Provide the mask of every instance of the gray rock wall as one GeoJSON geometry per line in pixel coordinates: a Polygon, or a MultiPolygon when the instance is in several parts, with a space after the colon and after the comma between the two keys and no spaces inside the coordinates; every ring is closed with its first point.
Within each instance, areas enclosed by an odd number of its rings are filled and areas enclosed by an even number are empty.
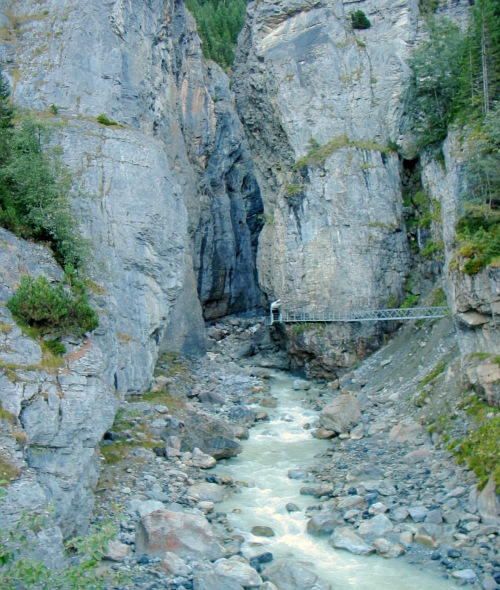
{"type": "Polygon", "coordinates": [[[417,35],[418,11],[416,2],[365,2],[351,6],[339,1],[284,1],[276,3],[264,1],[250,5],[248,23],[242,35],[240,62],[234,79],[237,102],[259,170],[267,221],[259,241],[258,264],[260,281],[270,299],[282,298],[289,308],[307,305],[313,310],[344,306],[348,301],[377,306],[386,304],[392,297],[401,298],[409,256],[401,212],[401,183],[398,159],[390,150],[390,141],[396,140],[408,67],[404,63],[410,44],[417,35]],[[324,160],[297,172],[292,170],[293,162],[307,154],[313,141],[322,145],[342,136],[347,137],[324,160]],[[364,9],[373,26],[365,31],[352,31],[349,13],[358,8],[364,9]]]}
{"type": "MultiPolygon", "coordinates": [[[[264,202],[266,224],[259,238],[258,265],[260,282],[269,299],[281,299],[287,309],[306,307],[310,310],[345,310],[351,307],[381,307],[404,298],[404,283],[409,271],[409,253],[402,211],[400,163],[390,145],[398,139],[408,67],[405,61],[420,30],[417,1],[344,3],[339,0],[322,1],[288,0],[273,2],[263,1],[250,4],[247,23],[240,37],[240,53],[234,84],[239,112],[245,127],[256,165],[264,202]],[[292,165],[315,145],[326,145],[333,140],[337,145],[319,160],[297,168],[292,165]],[[372,22],[371,28],[363,31],[351,29],[350,12],[361,8],[372,22]]],[[[361,330],[349,330],[348,339],[342,328],[330,327],[312,339],[303,337],[289,349],[300,357],[300,346],[305,346],[305,356],[313,356],[323,347],[324,366],[351,364],[381,341],[380,327],[372,325],[361,330]]]]}
{"type": "MultiPolygon", "coordinates": [[[[56,520],[66,535],[83,531],[88,521],[98,470],[97,444],[113,420],[119,397],[148,389],[159,349],[195,354],[205,351],[204,305],[207,318],[257,307],[260,302],[255,266],[257,236],[261,226],[262,203],[241,125],[237,117],[227,77],[218,66],[205,64],[194,24],[183,3],[166,0],[118,0],[104,3],[100,0],[22,0],[14,2],[0,0],[0,53],[11,81],[13,98],[18,107],[30,109],[54,127],[53,141],[61,145],[63,158],[75,177],[73,200],[83,234],[93,245],[92,277],[96,283],[91,297],[100,315],[100,326],[77,354],[74,367],[69,357],[63,369],[49,374],[38,361],[29,372],[24,371],[28,349],[39,358],[39,346],[17,332],[0,351],[0,362],[16,363],[21,355],[21,374],[12,382],[3,375],[0,394],[29,440],[21,460],[23,472],[37,479],[38,501],[56,506],[56,520]],[[118,124],[99,125],[97,117],[102,114],[118,124]]],[[[26,262],[27,272],[57,277],[61,275],[44,249],[46,264],[26,262]]],[[[15,268],[1,300],[6,301],[23,271],[6,258],[1,270],[15,268]]],[[[15,255],[30,262],[33,253],[29,245],[15,241],[15,255]]]]}
{"type": "Polygon", "coordinates": [[[441,204],[441,212],[445,252],[444,281],[448,302],[455,318],[461,352],[464,356],[478,351],[495,353],[500,350],[500,269],[492,267],[481,269],[477,274],[469,275],[457,269],[457,250],[455,242],[456,231],[455,227],[460,215],[463,211],[467,195],[467,182],[464,164],[467,154],[455,133],[451,133],[442,147],[445,158],[445,165],[428,158],[423,167],[422,179],[429,194],[441,204]]]}
{"type": "MultiPolygon", "coordinates": [[[[8,489],[8,495],[2,506],[0,527],[13,521],[23,511],[32,514],[49,506],[55,507],[54,519],[65,535],[85,532],[93,502],[93,493],[99,470],[99,454],[96,448],[103,434],[112,424],[119,400],[114,388],[107,382],[106,365],[109,361],[95,339],[88,339],[69,347],[70,351],[60,364],[54,364],[53,359],[44,355],[38,343],[22,334],[4,305],[16,288],[21,276],[26,273],[36,276],[43,274],[53,281],[60,280],[62,273],[46,248],[17,239],[5,230],[0,229],[0,262],[2,270],[0,281],[0,406],[11,415],[11,420],[2,420],[0,440],[0,458],[19,471],[20,476],[8,489]]],[[[60,533],[54,532],[53,541],[61,540],[60,533]]]]}

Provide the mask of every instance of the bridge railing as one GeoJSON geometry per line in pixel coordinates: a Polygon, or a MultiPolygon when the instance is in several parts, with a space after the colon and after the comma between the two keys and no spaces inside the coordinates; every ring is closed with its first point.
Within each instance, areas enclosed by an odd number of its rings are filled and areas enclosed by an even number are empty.
{"type": "Polygon", "coordinates": [[[448,307],[444,306],[431,306],[427,307],[399,308],[377,309],[351,310],[343,312],[335,311],[311,312],[304,310],[280,310],[279,316],[271,314],[267,324],[270,325],[274,323],[296,323],[355,322],[378,321],[401,321],[419,319],[432,319],[445,317],[450,314],[448,307]]]}

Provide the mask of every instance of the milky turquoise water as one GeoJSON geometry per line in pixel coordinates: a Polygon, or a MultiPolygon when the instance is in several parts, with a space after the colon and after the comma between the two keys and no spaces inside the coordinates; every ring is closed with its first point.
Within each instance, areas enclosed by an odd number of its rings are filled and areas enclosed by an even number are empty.
{"type": "Polygon", "coordinates": [[[333,590],[447,590],[458,587],[453,581],[444,579],[437,574],[424,571],[418,566],[409,564],[403,559],[386,559],[376,556],[356,556],[348,552],[334,549],[327,544],[327,539],[310,536],[306,531],[307,519],[304,515],[303,509],[317,502],[313,497],[299,495],[300,488],[308,484],[302,480],[289,479],[287,473],[292,468],[305,468],[314,464],[314,455],[323,451],[328,447],[328,442],[315,439],[303,428],[304,424],[314,422],[318,415],[314,411],[304,409],[301,402],[304,392],[295,392],[292,387],[292,377],[281,375],[272,381],[272,392],[279,400],[278,408],[267,411],[271,416],[270,422],[260,423],[251,430],[250,439],[243,442],[244,450],[239,456],[216,467],[217,475],[230,474],[234,479],[249,484],[224,503],[217,505],[216,510],[226,512],[231,525],[245,537],[243,552],[247,558],[269,550],[275,558],[292,556],[296,559],[305,560],[312,564],[311,568],[323,579],[331,582],[333,590]],[[250,532],[254,525],[270,526],[276,535],[271,538],[255,537],[250,532]],[[300,512],[288,513],[285,507],[291,501],[301,508],[300,512]]]}

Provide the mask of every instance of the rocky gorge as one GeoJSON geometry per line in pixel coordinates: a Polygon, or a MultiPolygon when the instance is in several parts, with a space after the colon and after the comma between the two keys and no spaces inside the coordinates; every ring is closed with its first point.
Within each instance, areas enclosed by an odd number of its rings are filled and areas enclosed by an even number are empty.
{"type": "MultiPolygon", "coordinates": [[[[74,175],[72,202],[83,235],[93,244],[90,298],[99,315],[99,327],[83,339],[66,337],[66,355],[58,362],[16,324],[5,305],[25,273],[59,282],[63,274],[48,248],[18,238],[0,228],[0,332],[1,470],[8,481],[0,518],[2,527],[12,525],[22,512],[53,510],[46,526],[37,532],[38,553],[49,565],[60,564],[63,540],[87,531],[90,523],[114,518],[117,504],[124,509],[112,567],[133,576],[127,587],[210,588],[328,588],[327,584],[298,567],[297,580],[282,587],[262,563],[240,555],[242,541],[215,504],[241,484],[210,473],[215,463],[240,453],[250,426],[266,420],[274,403],[267,384],[274,371],[295,371],[305,378],[304,403],[319,415],[310,431],[331,441],[304,476],[304,492],[320,502],[309,514],[313,534],[332,537],[331,544],[412,560],[454,580],[493,590],[499,585],[498,504],[493,478],[480,491],[475,474],[455,465],[446,445],[465,436],[471,424],[472,390],[489,405],[487,420],[498,419],[500,272],[493,264],[470,276],[456,268],[455,226],[466,187],[463,148],[453,132],[443,144],[444,164],[429,153],[414,153],[404,103],[411,51],[426,34],[418,0],[294,0],[250,2],[231,76],[203,57],[195,22],[182,1],[4,0],[0,3],[0,56],[11,85],[13,102],[53,125],[53,140],[74,175]],[[414,323],[404,330],[388,322],[268,327],[262,321],[269,302],[279,298],[287,308],[332,309],[394,307],[409,294],[442,302],[444,293],[453,319],[414,323]],[[440,209],[421,245],[412,244],[403,194],[416,178],[440,209]],[[348,15],[360,6],[373,24],[364,31],[352,30],[348,15]],[[443,244],[439,258],[427,260],[419,252],[432,237],[443,244]],[[171,544],[164,540],[192,527],[195,532],[171,544]],[[113,125],[98,122],[103,113],[113,125]]],[[[446,0],[437,13],[463,26],[468,17],[469,1],[446,0]]]]}

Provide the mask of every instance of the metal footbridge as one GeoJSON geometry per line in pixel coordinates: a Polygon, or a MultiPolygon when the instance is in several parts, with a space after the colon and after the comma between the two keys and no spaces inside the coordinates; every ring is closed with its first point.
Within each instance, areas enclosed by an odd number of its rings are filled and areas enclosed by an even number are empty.
{"type": "Polygon", "coordinates": [[[450,315],[449,307],[445,306],[419,307],[376,309],[359,309],[342,312],[335,311],[314,312],[310,312],[306,310],[298,310],[290,311],[283,309],[281,301],[279,300],[272,303],[270,310],[269,317],[266,323],[269,325],[285,323],[338,323],[361,322],[388,321],[405,321],[421,319],[432,319],[441,318],[450,315]]]}

